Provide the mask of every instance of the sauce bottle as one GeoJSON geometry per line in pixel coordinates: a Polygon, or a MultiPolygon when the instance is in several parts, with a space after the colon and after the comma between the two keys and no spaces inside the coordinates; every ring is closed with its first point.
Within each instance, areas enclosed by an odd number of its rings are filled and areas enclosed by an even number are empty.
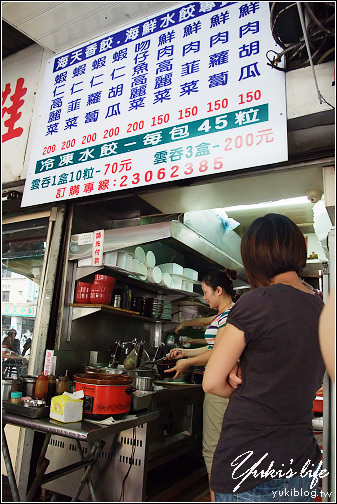
{"type": "Polygon", "coordinates": [[[64,392],[68,392],[69,390],[69,378],[67,374],[68,372],[67,370],[65,376],[59,376],[59,377],[56,382],[56,395],[62,395],[63,393],[64,392]]]}
{"type": "Polygon", "coordinates": [[[48,391],[47,398],[46,402],[49,406],[51,402],[51,398],[55,396],[56,394],[56,376],[52,375],[48,375],[48,391]]]}
{"type": "Polygon", "coordinates": [[[35,386],[35,390],[34,393],[35,399],[41,399],[45,400],[47,399],[49,382],[48,381],[48,376],[44,375],[45,374],[40,374],[37,379],[35,386]]]}
{"type": "Polygon", "coordinates": [[[22,387],[22,381],[19,377],[18,379],[13,379],[12,381],[11,388],[11,392],[22,392],[23,388],[22,387]]]}

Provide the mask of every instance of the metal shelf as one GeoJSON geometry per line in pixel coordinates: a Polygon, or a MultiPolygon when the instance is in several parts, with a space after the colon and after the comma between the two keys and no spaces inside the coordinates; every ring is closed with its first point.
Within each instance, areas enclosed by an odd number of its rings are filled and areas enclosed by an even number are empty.
{"type": "MultiPolygon", "coordinates": [[[[241,260],[233,257],[228,253],[220,249],[183,224],[178,221],[174,220],[173,221],[125,228],[105,230],[104,239],[104,253],[110,251],[121,250],[130,247],[158,241],[162,241],[173,248],[177,248],[182,251],[186,251],[192,256],[197,256],[204,262],[208,264],[214,264],[224,267],[228,267],[236,270],[238,274],[238,278],[235,282],[236,287],[246,282],[246,275],[241,260]]],[[[73,261],[90,257],[92,252],[91,245],[77,245],[78,236],[73,234],[70,251],[69,260],[73,261]]]]}
{"type": "Polygon", "coordinates": [[[100,311],[120,316],[129,318],[134,317],[141,320],[153,322],[159,322],[163,323],[167,322],[172,323],[172,321],[167,319],[156,319],[140,315],[140,313],[133,311],[115,307],[109,305],[89,304],[69,303],[69,305],[72,309],[72,321],[95,313],[100,311]]]}
{"type": "Polygon", "coordinates": [[[85,277],[93,274],[104,269],[112,272],[119,278],[123,280],[127,280],[133,284],[136,288],[143,289],[157,293],[158,295],[177,294],[182,296],[193,297],[197,297],[201,295],[197,293],[183,290],[179,289],[173,289],[156,284],[148,282],[147,280],[142,280],[138,278],[131,273],[111,266],[105,265],[100,266],[102,267],[84,267],[76,268],[75,279],[78,280],[85,277]]]}

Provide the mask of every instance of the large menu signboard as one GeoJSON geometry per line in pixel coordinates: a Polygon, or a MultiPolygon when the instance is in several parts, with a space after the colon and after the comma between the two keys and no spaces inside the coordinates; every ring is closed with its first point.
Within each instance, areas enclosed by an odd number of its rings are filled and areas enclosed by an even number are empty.
{"type": "Polygon", "coordinates": [[[159,14],[154,17],[88,42],[65,53],[57,55],[48,61],[43,79],[37,126],[34,134],[22,204],[26,206],[106,193],[215,174],[287,160],[287,141],[285,87],[284,73],[268,65],[267,52],[279,50],[270,32],[269,2],[192,2],[159,14]]]}

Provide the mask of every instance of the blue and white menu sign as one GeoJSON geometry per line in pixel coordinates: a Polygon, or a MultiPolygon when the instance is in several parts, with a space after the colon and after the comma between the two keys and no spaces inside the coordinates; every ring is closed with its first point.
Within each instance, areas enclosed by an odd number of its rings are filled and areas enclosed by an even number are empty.
{"type": "Polygon", "coordinates": [[[188,3],[99,38],[54,57],[48,61],[43,82],[38,124],[34,135],[22,204],[27,206],[100,194],[215,174],[288,160],[287,143],[285,77],[284,72],[269,65],[266,55],[269,51],[280,51],[271,34],[268,2],[219,2],[188,3]]]}

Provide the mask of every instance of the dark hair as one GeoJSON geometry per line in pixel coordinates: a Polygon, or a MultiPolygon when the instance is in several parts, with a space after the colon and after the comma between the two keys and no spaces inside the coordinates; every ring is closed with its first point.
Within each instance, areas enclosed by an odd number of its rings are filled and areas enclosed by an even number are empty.
{"type": "Polygon", "coordinates": [[[228,268],[224,270],[212,270],[205,274],[202,280],[205,284],[212,288],[215,291],[218,286],[219,286],[228,294],[232,296],[233,292],[233,280],[235,280],[237,276],[237,272],[228,268]]]}
{"type": "Polygon", "coordinates": [[[12,345],[12,342],[10,337],[9,336],[5,336],[2,341],[2,344],[5,345],[12,345]]]}
{"type": "Polygon", "coordinates": [[[305,239],[301,231],[292,220],[283,215],[271,213],[254,220],[245,233],[241,242],[241,253],[243,264],[252,287],[268,285],[271,279],[278,274],[290,271],[295,271],[298,275],[306,264],[306,259],[307,253],[305,239]]]}

